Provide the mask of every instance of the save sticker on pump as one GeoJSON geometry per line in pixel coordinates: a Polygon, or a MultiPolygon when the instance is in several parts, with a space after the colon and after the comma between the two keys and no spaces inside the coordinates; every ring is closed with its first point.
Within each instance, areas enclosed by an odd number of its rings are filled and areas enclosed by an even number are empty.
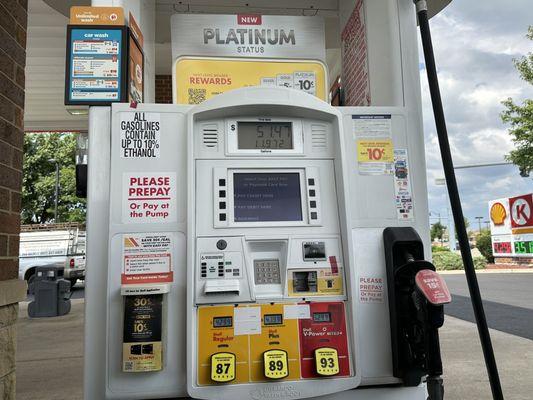
{"type": "Polygon", "coordinates": [[[359,172],[362,175],[388,175],[393,173],[393,163],[394,159],[392,139],[384,139],[380,140],[357,140],[357,157],[359,172]]]}

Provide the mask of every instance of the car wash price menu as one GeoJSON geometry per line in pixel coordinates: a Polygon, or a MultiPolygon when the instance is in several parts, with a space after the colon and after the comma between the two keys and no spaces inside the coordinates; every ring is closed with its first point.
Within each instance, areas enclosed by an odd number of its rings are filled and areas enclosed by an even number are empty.
{"type": "Polygon", "coordinates": [[[100,29],[84,27],[69,27],[68,34],[68,46],[69,52],[67,62],[67,75],[65,104],[90,105],[98,104],[102,105],[123,100],[123,89],[122,84],[124,64],[123,38],[124,34],[121,27],[100,29]]]}

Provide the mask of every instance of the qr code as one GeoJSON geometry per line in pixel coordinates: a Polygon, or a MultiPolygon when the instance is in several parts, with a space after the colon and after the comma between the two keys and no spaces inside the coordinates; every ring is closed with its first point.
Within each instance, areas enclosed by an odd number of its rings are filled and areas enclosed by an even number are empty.
{"type": "Polygon", "coordinates": [[[189,88],[188,91],[188,104],[198,104],[206,100],[206,89],[196,88],[189,88]]]}
{"type": "Polygon", "coordinates": [[[134,362],[132,361],[125,361],[123,364],[123,371],[126,372],[133,371],[134,366],[134,362]]]}

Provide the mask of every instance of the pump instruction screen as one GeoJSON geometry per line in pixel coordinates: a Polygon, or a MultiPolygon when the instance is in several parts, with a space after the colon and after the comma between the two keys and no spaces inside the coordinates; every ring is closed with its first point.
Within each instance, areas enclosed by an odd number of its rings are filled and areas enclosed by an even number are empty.
{"type": "Polygon", "coordinates": [[[234,173],[233,178],[234,212],[234,222],[302,221],[302,209],[300,183],[300,174],[296,172],[294,173],[234,173]]]}

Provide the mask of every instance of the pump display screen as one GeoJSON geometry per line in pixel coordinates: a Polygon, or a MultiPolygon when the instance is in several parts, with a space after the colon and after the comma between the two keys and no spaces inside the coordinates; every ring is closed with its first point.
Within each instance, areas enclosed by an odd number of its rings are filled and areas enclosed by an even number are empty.
{"type": "Polygon", "coordinates": [[[313,321],[316,322],[331,322],[331,314],[328,312],[319,312],[317,313],[313,313],[313,321]]]}
{"type": "Polygon", "coordinates": [[[213,327],[216,328],[227,327],[231,327],[232,325],[232,319],[234,319],[230,316],[224,316],[222,317],[214,317],[213,320],[213,327]]]}
{"type": "Polygon", "coordinates": [[[281,325],[283,322],[283,318],[282,314],[267,314],[265,315],[264,316],[264,325],[268,326],[271,325],[281,325]]]}
{"type": "Polygon", "coordinates": [[[238,149],[293,149],[293,135],[291,122],[237,122],[238,127],[237,134],[238,149]]]}
{"type": "Polygon", "coordinates": [[[235,222],[256,222],[279,221],[302,221],[302,209],[300,185],[300,173],[233,173],[234,218],[235,222]]]}

